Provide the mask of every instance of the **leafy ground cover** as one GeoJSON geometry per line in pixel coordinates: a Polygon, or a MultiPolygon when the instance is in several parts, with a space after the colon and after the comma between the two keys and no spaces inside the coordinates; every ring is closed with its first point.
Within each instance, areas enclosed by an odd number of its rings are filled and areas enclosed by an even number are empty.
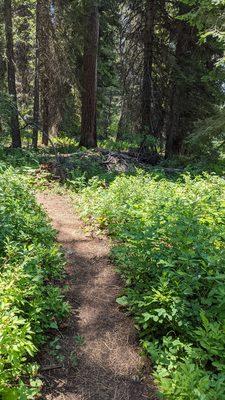
{"type": "Polygon", "coordinates": [[[155,378],[163,398],[170,400],[213,400],[225,398],[225,278],[224,269],[225,247],[225,184],[224,179],[214,175],[205,174],[195,177],[185,174],[176,179],[167,179],[163,173],[147,173],[139,172],[133,176],[119,176],[107,186],[97,178],[90,179],[88,187],[81,190],[79,200],[82,217],[93,221],[108,231],[115,241],[112,255],[126,284],[125,294],[118,299],[118,303],[129,308],[134,316],[140,335],[143,347],[153,361],[155,378]]]}
{"type": "Polygon", "coordinates": [[[58,322],[68,314],[68,305],[64,301],[60,290],[55,283],[61,278],[64,263],[63,258],[58,248],[55,244],[55,233],[48,223],[44,214],[36,202],[30,190],[13,168],[9,169],[2,161],[0,177],[0,304],[0,396],[3,400],[12,399],[32,399],[38,392],[41,382],[36,378],[38,367],[32,360],[37,351],[46,339],[46,333],[58,329],[58,322]]]}
{"type": "MultiPolygon", "coordinates": [[[[160,395],[166,399],[191,400],[215,400],[225,397],[224,359],[225,341],[224,272],[223,268],[225,231],[224,225],[225,207],[223,168],[224,160],[216,164],[203,163],[191,167],[182,160],[176,160],[165,167],[174,171],[165,173],[161,167],[123,174],[108,170],[98,153],[78,150],[71,146],[71,164],[62,165],[67,170],[65,185],[51,182],[51,188],[62,190],[69,189],[76,198],[81,215],[109,232],[115,242],[112,255],[126,284],[125,294],[117,301],[123,306],[128,307],[134,316],[144,350],[154,362],[155,378],[160,389],[160,395]],[[216,170],[217,175],[202,172],[216,170]],[[188,171],[181,174],[182,169],[188,171]]],[[[52,154],[43,150],[37,151],[3,152],[1,166],[1,215],[2,223],[7,231],[1,230],[0,238],[2,275],[0,279],[1,287],[8,281],[10,296],[6,295],[8,310],[12,311],[15,318],[24,322],[15,323],[15,339],[22,326],[26,326],[24,343],[17,359],[16,370],[6,361],[1,372],[4,380],[0,381],[1,390],[6,399],[18,390],[30,399],[37,391],[35,380],[29,381],[28,377],[36,374],[36,367],[29,361],[44,339],[44,331],[56,327],[54,315],[61,317],[68,311],[60,308],[62,302],[48,304],[42,302],[47,290],[55,290],[54,299],[61,299],[57,287],[47,285],[60,271],[62,261],[54,244],[54,234],[46,223],[44,216],[28,192],[26,184],[38,186],[46,184],[45,171],[36,174],[42,163],[51,162],[52,154]],[[33,313],[35,306],[39,310],[35,319],[33,313]],[[46,313],[46,307],[53,306],[54,310],[46,313]],[[13,280],[18,277],[18,290],[13,280]],[[16,292],[11,294],[12,282],[16,292]],[[20,182],[22,175],[26,185],[20,182]]]]}

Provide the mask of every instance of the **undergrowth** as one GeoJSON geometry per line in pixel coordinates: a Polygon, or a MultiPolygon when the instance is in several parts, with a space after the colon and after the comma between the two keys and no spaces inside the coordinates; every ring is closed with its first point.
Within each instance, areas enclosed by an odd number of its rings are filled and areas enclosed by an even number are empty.
{"type": "MultiPolygon", "coordinates": [[[[114,240],[112,255],[125,282],[126,288],[124,295],[118,299],[118,304],[129,308],[134,317],[144,350],[154,363],[154,375],[162,398],[169,400],[217,400],[225,398],[225,277],[223,263],[225,252],[225,189],[223,160],[215,165],[207,163],[190,166],[181,160],[174,160],[173,173],[166,176],[161,167],[144,172],[120,175],[114,171],[108,172],[97,154],[80,150],[72,155],[72,169],[70,164],[65,187],[76,193],[76,203],[83,218],[107,230],[114,240]],[[219,176],[202,172],[202,170],[215,171],[219,176]],[[176,168],[182,166],[187,170],[182,174],[176,168]]],[[[67,308],[57,287],[48,284],[61,274],[62,259],[54,243],[54,233],[47,223],[43,214],[21,179],[30,185],[40,186],[46,180],[42,172],[37,180],[36,170],[44,160],[48,160],[49,154],[42,150],[37,151],[3,152],[3,162],[0,166],[0,219],[2,227],[0,234],[0,266],[1,270],[0,285],[3,323],[0,329],[3,333],[0,339],[0,348],[2,360],[0,372],[0,397],[4,392],[4,399],[31,398],[38,392],[38,382],[33,377],[38,369],[31,359],[45,339],[45,331],[57,328],[57,321],[67,313],[67,308]],[[8,332],[5,326],[11,327],[8,332]]]]}
{"type": "Polygon", "coordinates": [[[0,396],[1,400],[33,399],[39,391],[40,381],[37,377],[38,366],[32,360],[41,345],[45,342],[47,333],[58,330],[58,324],[68,313],[68,306],[65,302],[59,288],[55,283],[62,277],[64,260],[55,243],[55,233],[48,223],[44,213],[37,204],[27,185],[21,180],[21,176],[16,174],[13,168],[8,169],[2,162],[0,177],[0,305],[0,396]]]}
{"type": "Polygon", "coordinates": [[[89,185],[81,190],[79,200],[80,211],[83,217],[96,223],[102,228],[107,229],[109,234],[116,240],[112,255],[126,284],[125,294],[118,299],[118,303],[129,308],[134,316],[144,350],[153,360],[155,367],[154,375],[162,397],[168,400],[216,400],[225,398],[225,278],[224,269],[225,247],[225,184],[224,179],[213,175],[205,174],[193,178],[186,173],[177,179],[168,179],[162,173],[156,174],[139,172],[134,176],[119,176],[106,187],[102,181],[96,178],[89,181],[89,185]]]}

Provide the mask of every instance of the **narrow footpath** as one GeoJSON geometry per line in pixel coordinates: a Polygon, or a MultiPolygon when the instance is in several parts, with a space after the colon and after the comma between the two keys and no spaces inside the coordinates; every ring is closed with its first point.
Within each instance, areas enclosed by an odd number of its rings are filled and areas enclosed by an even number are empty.
{"type": "Polygon", "coordinates": [[[82,223],[76,215],[68,198],[49,192],[37,193],[37,200],[46,210],[54,227],[58,232],[58,242],[63,247],[67,260],[66,273],[67,297],[72,309],[68,323],[59,335],[60,351],[63,360],[58,368],[45,370],[53,361],[47,348],[41,356],[42,372],[45,385],[42,399],[51,400],[143,400],[149,399],[155,400],[154,387],[150,379],[146,360],[140,356],[140,350],[132,320],[120,309],[115,300],[120,293],[122,285],[113,265],[109,262],[109,245],[107,238],[101,239],[94,237],[85,231],[82,223]]]}

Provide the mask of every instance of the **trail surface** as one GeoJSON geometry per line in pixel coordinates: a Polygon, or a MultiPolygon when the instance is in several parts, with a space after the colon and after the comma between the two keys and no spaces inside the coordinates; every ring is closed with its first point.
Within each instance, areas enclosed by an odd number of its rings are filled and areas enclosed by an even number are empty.
{"type": "MultiPolygon", "coordinates": [[[[58,232],[58,241],[63,247],[67,258],[66,277],[68,288],[67,297],[72,309],[68,324],[59,336],[60,348],[60,353],[63,357],[62,366],[58,369],[54,369],[43,372],[45,385],[44,394],[44,399],[71,400],[135,400],[156,399],[153,388],[145,377],[150,375],[146,372],[145,361],[139,354],[140,350],[137,345],[137,339],[131,319],[122,312],[114,300],[121,292],[121,283],[119,278],[108,258],[109,252],[109,245],[107,239],[96,238],[85,232],[81,222],[74,212],[69,199],[63,196],[46,192],[37,194],[37,201],[43,205],[58,232]]],[[[42,367],[50,365],[55,362],[47,348],[41,356],[42,367]]]]}

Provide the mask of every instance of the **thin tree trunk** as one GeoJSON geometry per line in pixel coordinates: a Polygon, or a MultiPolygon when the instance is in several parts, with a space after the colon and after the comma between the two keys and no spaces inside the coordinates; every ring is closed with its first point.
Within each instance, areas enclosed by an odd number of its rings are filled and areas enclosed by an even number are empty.
{"type": "MultiPolygon", "coordinates": [[[[6,70],[6,64],[4,60],[4,43],[2,38],[0,38],[0,93],[3,93],[4,87],[4,81],[6,70]]],[[[4,133],[3,132],[2,119],[0,114],[0,134],[4,133]]]]}
{"type": "Polygon", "coordinates": [[[39,0],[40,5],[39,6],[40,30],[39,43],[39,47],[40,55],[39,53],[40,67],[40,83],[41,95],[42,123],[43,133],[42,138],[42,142],[46,147],[49,141],[50,121],[50,99],[51,95],[50,93],[52,80],[51,77],[51,57],[52,55],[50,45],[51,26],[50,9],[50,0],[39,0]]]}
{"type": "MultiPolygon", "coordinates": [[[[127,132],[127,112],[128,114],[127,106],[127,102],[125,98],[124,98],[122,102],[122,106],[121,113],[118,125],[116,141],[118,141],[122,140],[124,136],[127,132]]],[[[125,97],[124,94],[123,97],[125,97]]]]}
{"type": "Polygon", "coordinates": [[[31,32],[31,27],[28,20],[31,20],[32,14],[29,3],[24,3],[20,2],[16,7],[15,14],[18,18],[17,19],[17,33],[15,41],[15,60],[17,68],[17,73],[19,101],[19,106],[23,107],[28,108],[31,101],[31,78],[30,57],[30,53],[32,50],[31,39],[32,41],[31,32]]]}
{"type": "Polygon", "coordinates": [[[84,52],[83,61],[83,78],[82,101],[82,111],[81,134],[80,145],[89,148],[93,148],[97,146],[96,123],[96,108],[97,86],[97,57],[98,53],[99,31],[99,12],[98,7],[95,2],[89,8],[87,23],[84,52]]]}
{"type": "Polygon", "coordinates": [[[35,74],[34,91],[34,95],[33,116],[33,121],[34,125],[33,130],[33,134],[32,143],[34,148],[37,148],[38,144],[38,134],[39,128],[38,130],[39,123],[40,101],[40,96],[39,69],[39,58],[40,54],[39,45],[40,36],[39,38],[40,22],[40,4],[39,0],[37,0],[36,7],[36,44],[35,65],[35,74]]]}
{"type": "Polygon", "coordinates": [[[154,31],[156,11],[156,0],[146,0],[145,24],[144,29],[144,69],[143,73],[142,96],[142,132],[145,134],[154,134],[152,123],[151,107],[152,95],[152,73],[153,55],[154,35],[154,31]]]}
{"type": "Polygon", "coordinates": [[[21,140],[19,124],[18,113],[16,86],[15,71],[14,51],[13,38],[12,15],[12,7],[11,0],[4,0],[4,16],[5,24],[6,46],[7,61],[8,73],[8,91],[13,100],[14,106],[12,111],[11,120],[12,147],[15,148],[21,147],[21,140]]]}
{"type": "Polygon", "coordinates": [[[52,89],[51,94],[53,101],[51,101],[51,107],[50,112],[51,116],[50,131],[51,136],[55,137],[59,134],[65,110],[65,106],[66,98],[69,88],[68,87],[67,80],[69,75],[68,58],[65,49],[64,37],[66,35],[64,23],[63,8],[66,7],[62,0],[54,0],[54,12],[51,16],[52,48],[52,57],[54,61],[51,69],[52,89]],[[58,46],[60,42],[62,45],[58,46]]]}
{"type": "Polygon", "coordinates": [[[175,64],[173,68],[172,75],[172,79],[170,99],[170,104],[167,127],[166,134],[166,139],[165,158],[169,158],[175,155],[180,154],[185,134],[185,128],[187,128],[183,126],[183,116],[185,112],[185,99],[187,95],[183,80],[180,79],[181,74],[183,74],[183,63],[185,62],[185,58],[189,56],[189,50],[193,49],[190,47],[192,43],[191,39],[192,35],[191,29],[185,22],[179,21],[177,28],[177,39],[175,57],[175,64]]]}
{"type": "MultiPolygon", "coordinates": [[[[42,144],[45,144],[43,145],[48,146],[49,140],[49,133],[50,127],[49,120],[50,116],[49,111],[49,100],[47,95],[48,93],[48,91],[46,89],[45,95],[43,99],[43,103],[42,105],[43,109],[42,111],[43,127],[42,144]]],[[[48,87],[48,85],[46,80],[47,89],[48,87]]]]}

